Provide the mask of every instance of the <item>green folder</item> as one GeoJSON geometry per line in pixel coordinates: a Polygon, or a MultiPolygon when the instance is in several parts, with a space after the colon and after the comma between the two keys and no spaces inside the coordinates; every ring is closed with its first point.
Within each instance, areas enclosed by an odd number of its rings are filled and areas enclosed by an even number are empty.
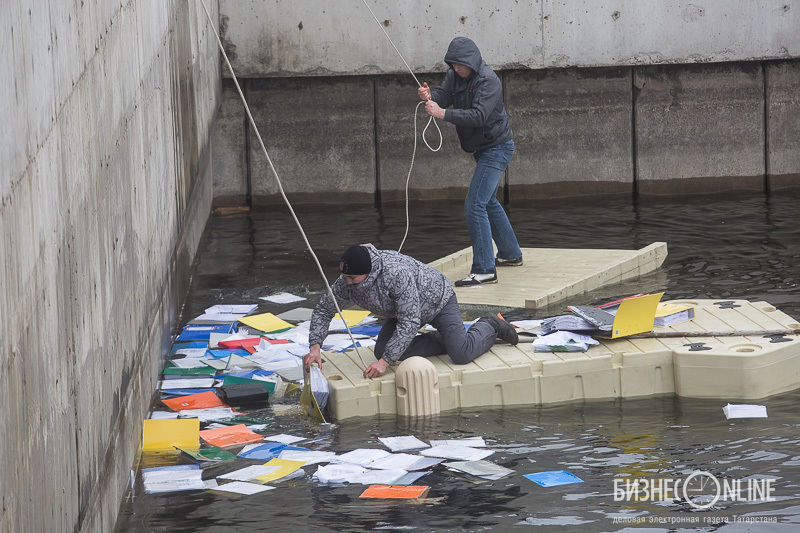
{"type": "Polygon", "coordinates": [[[183,368],[179,367],[167,367],[163,369],[163,375],[190,376],[214,376],[217,370],[208,366],[204,366],[202,367],[183,368]]]}
{"type": "Polygon", "coordinates": [[[239,384],[244,384],[255,383],[265,387],[267,391],[271,394],[273,394],[275,389],[276,384],[273,382],[269,382],[228,375],[226,375],[223,382],[223,386],[239,384]]]}

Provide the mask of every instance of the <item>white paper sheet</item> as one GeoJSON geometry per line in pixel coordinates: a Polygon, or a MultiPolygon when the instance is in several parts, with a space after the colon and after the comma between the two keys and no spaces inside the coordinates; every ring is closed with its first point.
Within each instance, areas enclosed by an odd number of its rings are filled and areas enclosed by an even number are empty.
{"type": "Polygon", "coordinates": [[[727,419],[736,418],[768,418],[766,407],[762,405],[744,404],[729,404],[722,408],[727,419]]]}
{"type": "Polygon", "coordinates": [[[280,292],[269,296],[264,297],[260,297],[260,299],[274,303],[283,304],[291,303],[306,300],[306,298],[284,292],[280,292]]]}
{"type": "Polygon", "coordinates": [[[492,450],[486,450],[465,446],[444,445],[422,450],[419,454],[431,457],[439,457],[447,459],[470,461],[474,461],[486,458],[495,452],[492,450]]]}
{"type": "Polygon", "coordinates": [[[229,473],[217,476],[218,479],[224,479],[240,481],[247,481],[263,475],[269,474],[277,470],[282,467],[273,465],[272,466],[262,465],[253,465],[229,473]]]}
{"type": "Polygon", "coordinates": [[[305,437],[294,436],[286,434],[278,434],[264,437],[265,440],[287,444],[291,444],[303,441],[308,439],[305,437]]]}
{"type": "Polygon", "coordinates": [[[308,465],[330,462],[336,457],[335,452],[316,451],[294,450],[282,450],[279,455],[280,459],[296,461],[301,461],[308,465]]]}
{"type": "Polygon", "coordinates": [[[430,441],[431,447],[448,445],[457,446],[480,447],[487,447],[483,437],[478,436],[476,437],[471,437],[460,439],[433,439],[430,441]]]}
{"type": "Polygon", "coordinates": [[[394,437],[379,437],[378,440],[386,446],[393,452],[416,450],[430,447],[415,436],[396,436],[394,437]]]}
{"type": "Polygon", "coordinates": [[[219,484],[212,490],[226,492],[244,495],[250,495],[266,491],[275,489],[276,487],[241,481],[235,481],[223,484],[219,484]]]}
{"type": "Polygon", "coordinates": [[[336,457],[336,463],[348,463],[366,467],[370,463],[390,455],[390,452],[380,449],[371,449],[361,448],[343,454],[336,457]]]}

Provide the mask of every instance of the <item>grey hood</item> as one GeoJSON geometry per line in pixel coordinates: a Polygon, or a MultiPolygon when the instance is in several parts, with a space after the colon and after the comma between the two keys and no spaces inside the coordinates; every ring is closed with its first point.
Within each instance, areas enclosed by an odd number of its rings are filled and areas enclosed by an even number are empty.
{"type": "Polygon", "coordinates": [[[445,55],[444,61],[452,68],[453,63],[466,66],[473,70],[473,73],[480,71],[483,62],[480,51],[475,43],[470,39],[466,37],[455,37],[451,42],[445,55]]]}

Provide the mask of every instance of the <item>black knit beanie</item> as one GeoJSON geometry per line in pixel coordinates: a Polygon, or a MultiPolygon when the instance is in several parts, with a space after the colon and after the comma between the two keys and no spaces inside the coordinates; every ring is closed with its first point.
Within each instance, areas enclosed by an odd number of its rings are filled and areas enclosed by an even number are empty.
{"type": "Polygon", "coordinates": [[[341,257],[340,262],[340,270],[342,274],[351,275],[359,275],[371,273],[371,260],[369,252],[366,248],[360,245],[353,245],[346,250],[341,257]]]}

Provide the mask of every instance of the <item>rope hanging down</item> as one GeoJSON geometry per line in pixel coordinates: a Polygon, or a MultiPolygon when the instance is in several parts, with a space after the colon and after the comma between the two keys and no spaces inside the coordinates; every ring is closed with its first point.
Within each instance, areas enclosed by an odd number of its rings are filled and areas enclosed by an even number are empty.
{"type": "MultiPolygon", "coordinates": [[[[397,251],[401,251],[408,235],[410,223],[409,210],[409,199],[408,192],[411,174],[413,169],[417,147],[417,118],[419,106],[426,102],[422,101],[415,106],[414,117],[414,143],[409,171],[407,177],[405,188],[405,202],[406,228],[404,236],[397,251]]],[[[422,133],[422,139],[425,144],[431,151],[436,152],[441,149],[443,142],[443,137],[440,128],[431,115],[422,133]],[[435,126],[439,134],[439,143],[437,148],[433,148],[428,142],[426,138],[426,133],[432,122],[435,126]]],[[[378,19],[366,0],[362,1],[394,49],[405,65],[420,88],[422,85],[385,29],[383,24],[378,19]]]]}
{"type": "Polygon", "coordinates": [[[322,267],[314,251],[311,246],[300,222],[284,191],[281,180],[274,166],[252,115],[248,104],[240,87],[239,83],[221,40],[204,0],[200,1],[210,26],[214,34],[223,58],[229,70],[238,93],[243,103],[249,122],[256,134],[257,139],[277,183],[281,195],[290,212],[317,267],[329,294],[345,327],[353,345],[365,369],[368,365],[364,361],[359,350],[358,346],[342,313],[338,303],[326,278],[322,267]]]}

